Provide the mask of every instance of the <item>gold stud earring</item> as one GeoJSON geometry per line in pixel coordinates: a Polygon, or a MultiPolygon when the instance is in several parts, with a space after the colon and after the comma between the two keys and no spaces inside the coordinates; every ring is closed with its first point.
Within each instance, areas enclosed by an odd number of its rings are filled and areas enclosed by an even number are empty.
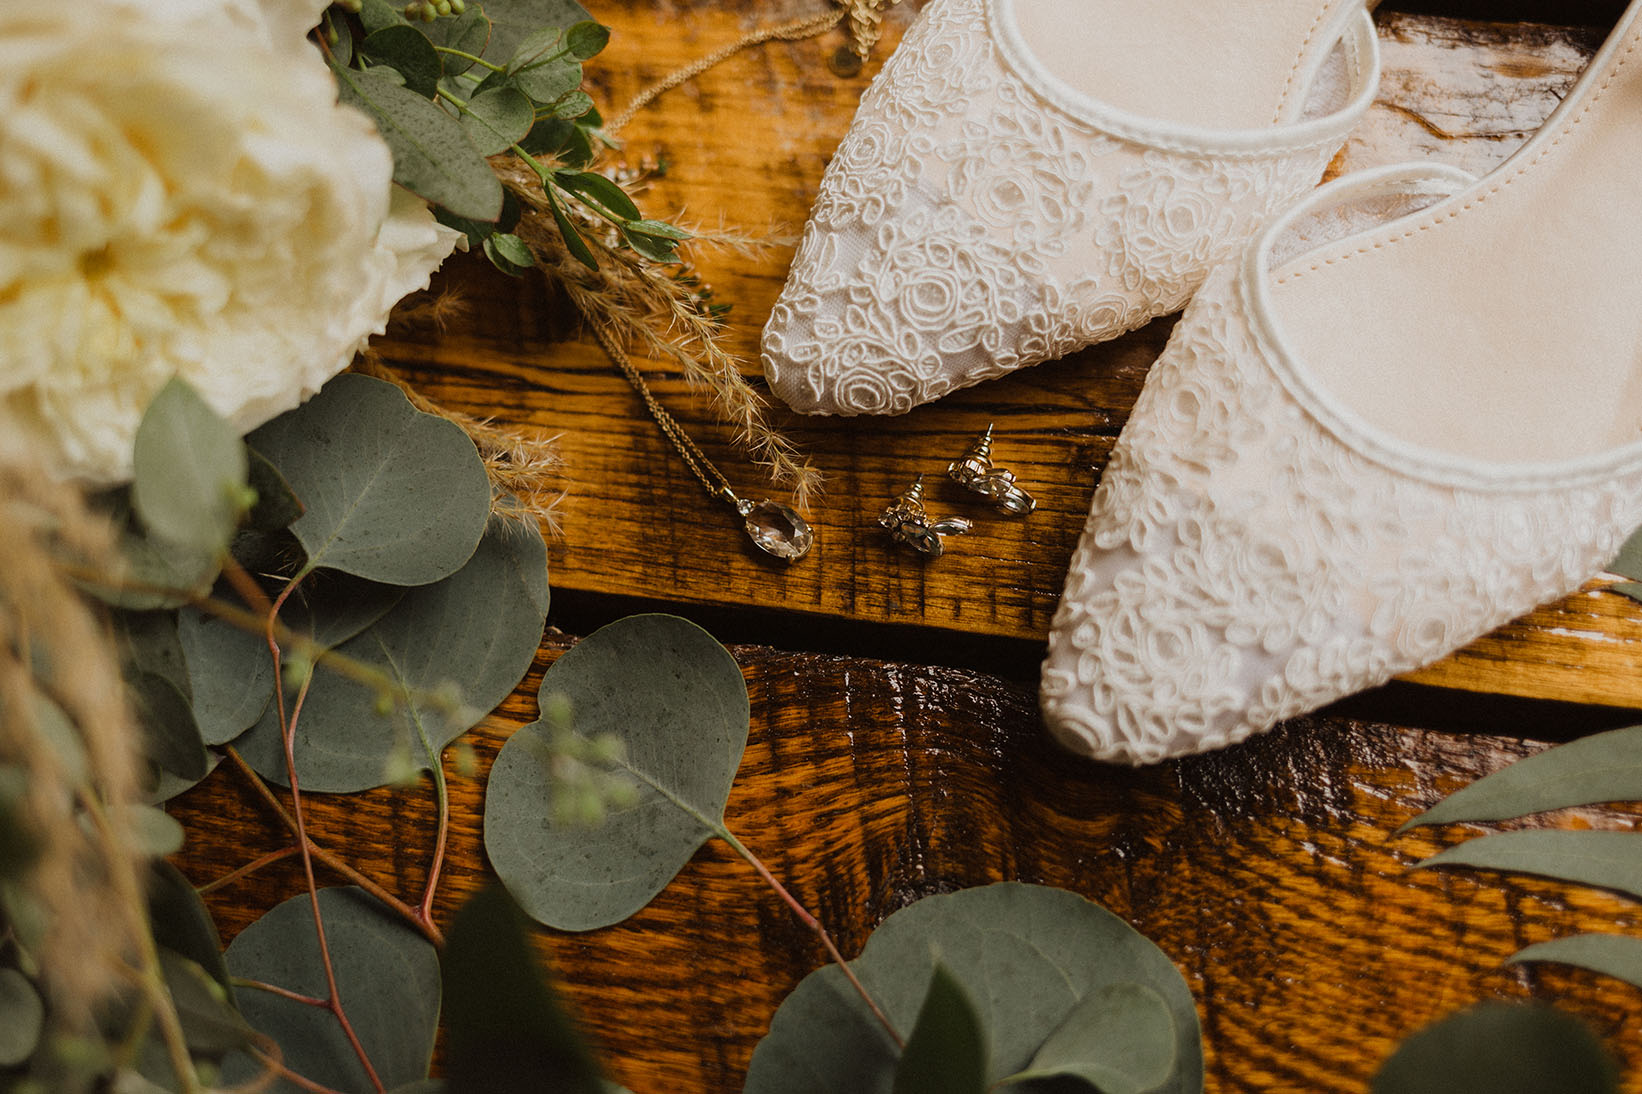
{"type": "Polygon", "coordinates": [[[923,478],[921,474],[910,488],[901,494],[880,516],[879,522],[895,541],[931,557],[939,557],[944,551],[943,535],[969,533],[973,524],[965,518],[948,518],[931,522],[923,503],[923,478]]]}
{"type": "Polygon", "coordinates": [[[1036,502],[1032,495],[1016,483],[1013,472],[993,465],[991,458],[992,435],[993,427],[990,423],[986,430],[959,459],[952,462],[948,468],[948,475],[959,484],[989,501],[995,509],[1007,515],[1022,516],[1033,512],[1036,502]]]}

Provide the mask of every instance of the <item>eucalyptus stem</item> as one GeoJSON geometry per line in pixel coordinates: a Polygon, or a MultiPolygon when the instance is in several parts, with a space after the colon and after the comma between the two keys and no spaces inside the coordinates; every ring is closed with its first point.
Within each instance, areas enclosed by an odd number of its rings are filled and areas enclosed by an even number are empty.
{"type": "Polygon", "coordinates": [[[703,827],[725,841],[743,860],[747,862],[788,906],[808,929],[816,935],[834,962],[897,1047],[904,1050],[906,1041],[855,974],[836,946],[827,930],[773,874],[761,860],[732,833],[721,819],[710,818],[646,773],[624,761],[621,767],[651,787],[703,827]]]}
{"type": "Polygon", "coordinates": [[[204,885],[196,887],[196,894],[202,896],[233,883],[263,868],[299,853],[299,848],[293,845],[266,854],[204,885]]]}
{"type": "Polygon", "coordinates": [[[721,825],[716,832],[739,855],[746,861],[789,907],[804,925],[818,937],[832,959],[898,1048],[905,1049],[905,1041],[890,1020],[857,977],[849,964],[843,957],[825,928],[772,873],[763,862],[726,827],[721,825]]]}
{"type": "Polygon", "coordinates": [[[313,1094],[342,1094],[344,1093],[308,1079],[289,1069],[282,1061],[259,1049],[253,1047],[249,1051],[265,1068],[287,1082],[313,1094]]]}
{"type": "MultiPolygon", "coordinates": [[[[316,859],[360,888],[414,925],[437,947],[442,947],[445,939],[434,924],[422,922],[415,909],[334,853],[310,839],[308,843],[311,852],[316,859]]],[[[258,774],[231,745],[225,749],[228,759],[295,836],[296,830],[295,819],[269,788],[258,774]]]]}
{"type": "Polygon", "coordinates": [[[454,48],[437,45],[433,46],[436,52],[456,57],[487,69],[496,73],[502,73],[506,71],[505,66],[500,66],[486,60],[479,56],[454,48]]]}
{"type": "Polygon", "coordinates": [[[386,1088],[379,1077],[342,1006],[319,900],[294,754],[296,730],[302,707],[313,680],[313,666],[309,664],[288,717],[284,700],[281,650],[275,634],[278,612],[311,569],[305,566],[287,584],[273,603],[267,621],[267,641],[273,661],[274,678],[274,694],[282,735],[285,762],[292,799],[292,808],[314,923],[321,962],[328,989],[328,1009],[333,1014],[359,1060],[374,1090],[381,1094],[386,1094],[386,1088]]]}
{"type": "Polygon", "coordinates": [[[431,761],[431,773],[435,788],[438,821],[435,848],[418,914],[425,930],[433,927],[433,906],[445,859],[449,828],[449,792],[443,769],[443,752],[435,752],[418,718],[415,724],[425,752],[431,761]]]}
{"type": "Polygon", "coordinates": [[[236,987],[242,987],[264,992],[300,1004],[320,1008],[329,1008],[328,1000],[292,991],[271,983],[247,978],[233,977],[232,984],[236,987]]]}

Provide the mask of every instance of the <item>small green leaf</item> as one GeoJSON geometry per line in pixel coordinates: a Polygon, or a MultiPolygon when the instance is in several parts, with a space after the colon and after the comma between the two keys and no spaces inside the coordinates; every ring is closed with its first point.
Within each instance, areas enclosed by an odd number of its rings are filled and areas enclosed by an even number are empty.
{"type": "Polygon", "coordinates": [[[1587,804],[1642,800],[1642,725],[1584,737],[1529,757],[1465,786],[1397,830],[1399,834],[1415,827],[1460,822],[1503,820],[1554,809],[1587,804]]]}
{"type": "Polygon", "coordinates": [[[223,745],[233,740],[256,722],[268,705],[273,691],[272,655],[264,637],[188,606],[178,613],[177,632],[186,661],[193,714],[205,745],[223,745]]]}
{"type": "Polygon", "coordinates": [[[148,757],[163,768],[185,779],[198,780],[210,771],[204,745],[187,699],[171,681],[155,673],[137,672],[128,681],[128,687],[148,757]]]}
{"type": "Polygon", "coordinates": [[[590,269],[598,269],[596,259],[588,246],[567,216],[554,192],[550,188],[547,193],[552,214],[570,252],[577,260],[590,269]]]}
{"type": "Polygon", "coordinates": [[[112,615],[113,631],[126,675],[142,672],[150,672],[163,677],[176,685],[186,699],[192,700],[192,690],[179,628],[178,613],[164,611],[142,612],[122,611],[112,615]]]}
{"type": "MultiPolygon", "coordinates": [[[[439,958],[431,944],[362,890],[351,888],[321,888],[319,902],[341,1001],[355,1031],[383,1084],[392,1089],[427,1076],[440,1010],[439,958]]],[[[235,987],[239,1009],[251,1026],[274,1039],[283,1049],[285,1066],[314,1082],[345,1092],[373,1088],[332,1013],[248,987],[235,987]]],[[[328,993],[308,894],[287,899],[242,931],[226,951],[227,965],[234,977],[271,984],[302,995],[324,998],[328,993]]],[[[225,1062],[224,1077],[231,1083],[243,1083],[259,1073],[259,1067],[242,1056],[232,1056],[225,1062]]],[[[295,1090],[288,1083],[274,1089],[295,1090]]]]}
{"type": "Polygon", "coordinates": [[[1607,571],[1638,581],[1642,581],[1642,529],[1638,529],[1623,544],[1616,559],[1607,566],[1607,571]]]}
{"type": "Polygon", "coordinates": [[[486,255],[495,267],[511,276],[521,276],[534,266],[534,257],[526,244],[518,237],[509,233],[495,233],[485,239],[483,247],[486,255]]]}
{"type": "Polygon", "coordinates": [[[515,733],[496,758],[485,793],[484,838],[495,871],[528,914],[545,924],[567,930],[589,930],[617,923],[647,905],[723,822],[723,810],[747,740],[749,707],[744,679],[732,656],[700,627],[671,615],[639,615],[600,628],[558,659],[544,676],[538,697],[562,696],[568,702],[576,732],[590,739],[609,733],[625,743],[627,760],[621,765],[639,784],[639,803],[609,816],[601,826],[584,830],[552,829],[554,783],[551,777],[548,726],[539,719],[515,733]]]}
{"type": "Polygon", "coordinates": [[[1611,1057],[1587,1027],[1576,1018],[1545,1006],[1485,1003],[1435,1023],[1404,1041],[1372,1081],[1372,1094],[1568,1094],[1617,1094],[1619,1073],[1611,1057]]]}
{"type": "Polygon", "coordinates": [[[673,225],[660,221],[646,219],[635,221],[625,226],[629,231],[677,241],[686,241],[694,238],[692,234],[673,225]]]}
{"type": "Polygon", "coordinates": [[[564,94],[552,104],[552,112],[555,117],[566,119],[580,118],[593,109],[593,100],[585,91],[575,90],[564,94]]]}
{"type": "Polygon", "coordinates": [[[1552,962],[1585,968],[1620,980],[1642,989],[1642,938],[1605,933],[1586,933],[1554,940],[1526,947],[1508,959],[1507,964],[1534,962],[1552,962]]]}
{"type": "Polygon", "coordinates": [[[30,981],[14,968],[0,968],[0,1067],[16,1067],[27,1061],[33,1054],[39,1042],[44,1023],[44,1006],[39,994],[30,981]]]}
{"type": "Polygon", "coordinates": [[[369,34],[359,46],[361,55],[379,64],[388,66],[401,74],[406,88],[430,100],[436,96],[438,82],[444,71],[440,57],[425,32],[408,23],[388,26],[369,34]]]}
{"type": "Polygon", "coordinates": [[[1080,1078],[1103,1094],[1147,1094],[1165,1082],[1174,1068],[1177,1043],[1176,1030],[1167,1002],[1155,989],[1139,983],[1114,983],[1084,997],[1040,1048],[1026,1070],[1005,1080],[1010,1082],[1066,1076],[1080,1078]]]}
{"type": "Polygon", "coordinates": [[[245,507],[246,456],[237,431],[210,408],[192,387],[174,378],[163,387],[150,404],[137,430],[134,446],[133,508],[151,533],[164,540],[203,552],[223,552],[245,507]]]}
{"type": "Polygon", "coordinates": [[[645,258],[658,263],[670,263],[677,260],[676,244],[671,241],[640,233],[623,228],[622,236],[632,248],[645,258]]]}
{"type": "Polygon", "coordinates": [[[394,385],[354,373],[335,377],[306,404],[271,421],[251,436],[255,445],[280,469],[309,509],[290,529],[307,552],[309,567],[326,567],[391,584],[418,585],[440,580],[464,566],[484,532],[490,505],[490,483],[471,439],[453,422],[417,411],[394,385]]]}
{"type": "Polygon", "coordinates": [[[469,899],[455,917],[442,958],[447,1038],[445,1065],[448,1094],[527,1094],[548,1090],[558,1094],[601,1094],[605,1089],[600,1070],[584,1040],[539,968],[528,940],[525,919],[514,902],[500,886],[490,886],[469,899]]]}
{"type": "Polygon", "coordinates": [[[458,121],[424,97],[397,84],[380,70],[358,71],[332,65],[342,101],[360,109],[372,117],[393,155],[394,180],[424,199],[444,207],[461,217],[493,222],[501,211],[502,185],[458,121]]]}
{"type": "Polygon", "coordinates": [[[979,1015],[960,982],[937,959],[928,991],[895,1070],[893,1094],[986,1094],[986,1035],[979,1015]]]}
{"type": "Polygon", "coordinates": [[[592,20],[583,20],[571,26],[565,36],[565,41],[572,55],[579,61],[585,62],[600,53],[607,46],[610,36],[610,29],[592,20]]]}
{"type": "Polygon", "coordinates": [[[348,66],[352,64],[355,54],[353,30],[346,19],[336,18],[322,24],[322,31],[327,29],[335,33],[335,41],[326,40],[329,57],[337,65],[348,66]]]}
{"type": "Polygon", "coordinates": [[[588,171],[580,172],[558,171],[554,176],[556,182],[563,188],[580,197],[590,200],[618,218],[643,224],[640,211],[628,195],[615,183],[600,173],[588,171]]]}
{"type": "MultiPolygon", "coordinates": [[[[1202,1094],[1203,1066],[1197,1010],[1187,985],[1166,955],[1118,917],[1075,894],[1045,887],[1006,883],[925,898],[891,915],[873,934],[852,968],[893,1024],[905,1032],[912,1025],[933,972],[935,954],[967,988],[988,1036],[988,1082],[995,1084],[1026,1069],[1052,1032],[1067,1027],[1068,1017],[1085,1000],[1114,984],[1144,984],[1165,1000],[1174,1029],[1174,1065],[1155,1094],[1202,1094]]],[[[809,975],[780,1007],[751,1061],[744,1094],[891,1094],[897,1055],[895,1046],[836,967],[828,966],[809,975]]]]}
{"type": "Polygon", "coordinates": [[[1642,832],[1529,830],[1502,833],[1475,839],[1453,846],[1416,864],[1416,868],[1459,866],[1535,875],[1590,886],[1610,889],[1642,898],[1642,832]]]}
{"type": "Polygon", "coordinates": [[[513,87],[499,87],[482,91],[470,100],[460,120],[482,155],[491,155],[504,151],[525,137],[534,123],[535,114],[532,102],[524,93],[513,87]]]}

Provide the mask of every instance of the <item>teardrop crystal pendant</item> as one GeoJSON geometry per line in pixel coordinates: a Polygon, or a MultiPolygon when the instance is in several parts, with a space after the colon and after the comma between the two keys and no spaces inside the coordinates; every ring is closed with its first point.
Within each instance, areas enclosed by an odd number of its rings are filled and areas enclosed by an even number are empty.
{"type": "Polygon", "coordinates": [[[770,500],[755,502],[744,499],[737,503],[737,512],[744,518],[746,533],[759,548],[772,556],[787,561],[795,561],[804,557],[813,545],[814,534],[807,522],[793,509],[770,500]]]}

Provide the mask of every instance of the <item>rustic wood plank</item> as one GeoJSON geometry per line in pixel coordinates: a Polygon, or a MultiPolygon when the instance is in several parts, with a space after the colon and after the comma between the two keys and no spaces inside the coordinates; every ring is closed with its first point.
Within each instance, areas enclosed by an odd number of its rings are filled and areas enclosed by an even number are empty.
{"type": "MultiPolygon", "coordinates": [[[[790,567],[766,559],[744,542],[730,514],[702,494],[626,385],[588,341],[569,341],[564,309],[535,282],[511,282],[475,261],[457,261],[445,281],[468,296],[471,311],[440,336],[400,330],[381,347],[431,395],[455,407],[561,433],[573,493],[561,509],[563,535],[552,547],[553,580],[560,588],[633,594],[677,602],[759,606],[862,621],[915,624],[1034,640],[1045,636],[1097,477],[1171,323],[1163,320],[1119,341],[965,391],[895,419],[845,420],[779,417],[828,474],[829,490],[810,516],[819,536],[811,558],[790,567]],[[882,506],[921,472],[930,474],[934,510],[979,516],[941,470],[990,422],[997,421],[996,454],[1039,496],[1039,511],[1022,521],[985,518],[943,558],[932,564],[892,547],[875,523],[882,506]]],[[[642,199],[653,213],[790,234],[803,221],[826,160],[846,127],[866,77],[839,80],[822,63],[843,39],[837,33],[817,41],[775,44],[748,52],[661,99],[626,129],[628,159],[664,159],[671,168],[642,199]]],[[[1333,172],[1409,158],[1436,158],[1484,172],[1530,133],[1577,74],[1595,39],[1588,33],[1381,13],[1386,75],[1380,101],[1334,165],[1333,172]]],[[[1532,614],[1462,654],[1410,677],[1423,683],[1553,698],[1642,706],[1642,613],[1629,601],[1588,592],[1532,614]]],[[[627,0],[598,7],[617,30],[610,51],[593,67],[601,101],[618,105],[646,83],[752,29],[814,10],[810,3],[695,0],[646,5],[627,0]]],[[[779,247],[759,254],[702,253],[698,265],[721,301],[732,302],[730,344],[755,373],[757,334],[779,290],[790,252],[779,247]]],[[[728,447],[725,433],[669,365],[646,366],[658,394],[745,492],[757,491],[754,474],[728,447]]],[[[891,12],[884,47],[893,45],[912,12],[906,3],[891,12]]]]}
{"type": "MultiPolygon", "coordinates": [[[[1642,1002],[1633,990],[1588,974],[1546,967],[1500,970],[1499,963],[1522,945],[1582,930],[1642,930],[1636,902],[1542,881],[1465,873],[1410,872],[1411,863],[1458,838],[1461,831],[1390,836],[1400,823],[1459,786],[1543,746],[1499,737],[1460,737],[1341,719],[1305,718],[1238,749],[1137,771],[1077,761],[1041,734],[1030,689],[974,673],[736,647],[752,697],[752,735],[727,812],[728,823],[830,927],[849,956],[885,916],[922,895],[1008,879],[1062,885],[1103,903],[1156,941],[1182,968],[1203,1016],[1210,1094],[1361,1094],[1376,1065],[1401,1037],[1431,1019],[1483,997],[1546,997],[1589,1019],[1630,1065],[1632,1094],[1642,1088],[1642,1002]]],[[[706,846],[654,903],[624,925],[579,936],[542,931],[542,945],[621,1080],[640,1093],[717,1094],[738,1089],[752,1050],[781,1000],[824,956],[774,897],[721,844],[706,846]]],[[[308,798],[311,830],[389,888],[410,897],[420,891],[432,843],[435,814],[427,787],[308,798]]],[[[224,768],[174,806],[190,837],[180,865],[200,883],[279,845],[282,834],[224,768]]],[[[508,733],[532,717],[540,670],[570,644],[553,638],[527,682],[474,736],[479,775],[454,778],[451,856],[438,910],[441,921],[486,877],[480,830],[483,775],[508,733]]],[[[228,937],[282,897],[300,891],[300,874],[290,862],[214,893],[209,899],[228,937]]],[[[1600,808],[1567,811],[1554,819],[1562,827],[1636,827],[1642,811],[1600,808]]]]}

